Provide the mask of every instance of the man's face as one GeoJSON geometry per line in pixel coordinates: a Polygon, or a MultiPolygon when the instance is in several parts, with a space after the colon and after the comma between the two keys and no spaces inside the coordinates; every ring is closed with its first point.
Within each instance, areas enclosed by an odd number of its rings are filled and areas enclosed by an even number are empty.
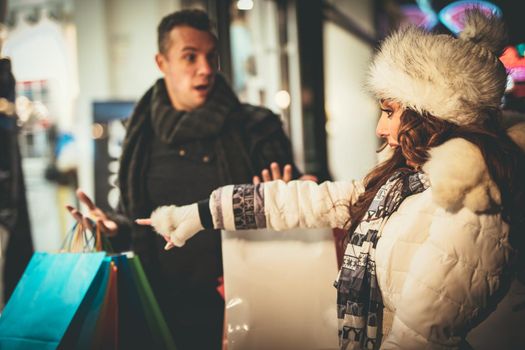
{"type": "Polygon", "coordinates": [[[180,26],[172,29],[169,35],[169,45],[164,53],[157,53],[156,60],[159,69],[163,72],[169,97],[174,107],[178,110],[191,111],[203,105],[210,93],[215,79],[215,74],[217,70],[217,63],[216,40],[209,32],[199,30],[186,26],[180,26]]]}

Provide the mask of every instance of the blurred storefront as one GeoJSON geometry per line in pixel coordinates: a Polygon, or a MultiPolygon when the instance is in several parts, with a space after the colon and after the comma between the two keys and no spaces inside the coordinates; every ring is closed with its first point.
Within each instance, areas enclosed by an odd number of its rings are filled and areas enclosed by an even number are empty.
{"type": "MultiPolygon", "coordinates": [[[[378,112],[375,102],[364,87],[367,65],[378,41],[391,28],[408,21],[428,28],[445,26],[437,22],[438,14],[446,2],[379,0],[375,1],[331,0],[302,1],[294,0],[245,0],[227,1],[209,0],[151,1],[146,3],[138,0],[13,0],[7,2],[7,37],[3,46],[3,55],[11,57],[17,84],[17,105],[21,125],[20,148],[28,166],[39,170],[29,171],[28,175],[44,171],[52,181],[62,172],[73,176],[61,176],[55,185],[81,186],[90,194],[95,193],[95,141],[108,135],[98,129],[94,107],[109,103],[128,103],[130,108],[147,86],[160,76],[153,59],[156,49],[156,25],[163,15],[180,8],[199,7],[207,10],[215,21],[219,37],[221,71],[229,80],[242,101],[266,106],[282,116],[283,123],[291,138],[297,162],[305,172],[332,179],[360,178],[375,162],[376,140],[372,137],[378,112]],[[423,10],[434,5],[433,15],[423,10]]],[[[514,59],[509,53],[505,56],[514,71],[513,93],[508,95],[507,104],[520,110],[523,84],[520,69],[519,32],[513,31],[514,59]]],[[[63,231],[67,225],[57,212],[46,216],[50,227],[47,231],[63,231]]],[[[503,14],[507,13],[510,5],[502,4],[503,14]]]]}
{"type": "Polygon", "coordinates": [[[72,135],[73,112],[78,90],[75,31],[70,16],[72,9],[68,2],[55,2],[34,7],[31,2],[19,2],[9,3],[7,18],[8,34],[1,53],[11,59],[16,80],[16,103],[18,119],[20,149],[25,177],[34,244],[37,249],[49,251],[59,247],[68,224],[68,219],[61,209],[66,202],[71,200],[71,192],[68,188],[76,185],[76,162],[69,148],[74,144],[63,142],[72,135]]]}
{"type": "MultiPolygon", "coordinates": [[[[20,148],[25,176],[34,247],[41,251],[56,251],[73,222],[63,206],[75,203],[74,190],[79,186],[95,198],[101,208],[108,209],[116,205],[119,193],[115,182],[121,145],[125,130],[123,123],[144,91],[160,76],[153,58],[157,50],[156,27],[163,16],[178,9],[196,7],[206,10],[215,21],[219,42],[220,68],[242,101],[268,107],[279,115],[291,140],[296,161],[305,173],[315,174],[321,179],[338,180],[360,178],[377,162],[378,140],[373,137],[379,112],[377,104],[364,87],[368,65],[378,42],[391,28],[410,23],[451,33],[439,18],[439,13],[451,1],[339,0],[9,0],[7,4],[7,34],[1,54],[11,58],[16,85],[20,148]]],[[[525,35],[513,26],[511,44],[504,58],[513,72],[506,100],[507,110],[520,115],[525,112],[524,43],[525,35]]],[[[284,244],[288,244],[296,238],[299,243],[323,242],[323,249],[333,248],[332,232],[317,232],[301,237],[291,235],[284,244]]],[[[515,16],[511,2],[498,1],[504,16],[515,16]]],[[[334,260],[321,268],[336,269],[334,260]]],[[[227,246],[225,250],[234,251],[238,246],[227,246]]],[[[239,264],[239,259],[229,259],[231,263],[239,264]]],[[[250,246],[242,246],[252,253],[250,246]]]]}
{"type": "Polygon", "coordinates": [[[321,179],[359,177],[375,160],[375,140],[362,136],[372,132],[377,112],[372,100],[361,89],[367,63],[373,49],[371,41],[365,42],[350,32],[329,14],[336,12],[350,20],[357,17],[369,37],[373,39],[374,17],[373,2],[347,1],[173,1],[161,0],[146,2],[135,0],[88,1],[78,0],[12,0],[7,3],[8,36],[2,53],[12,58],[16,78],[19,112],[22,125],[20,139],[29,188],[28,196],[31,208],[45,202],[51,205],[31,211],[35,228],[34,234],[37,249],[49,250],[57,247],[71,223],[62,207],[74,200],[73,189],[78,185],[98,200],[103,200],[115,185],[106,179],[101,185],[101,171],[115,174],[115,164],[108,159],[118,159],[118,153],[108,150],[102,159],[100,144],[106,142],[112,129],[100,123],[95,111],[106,103],[128,103],[129,111],[147,86],[160,76],[154,61],[156,50],[156,25],[163,15],[180,8],[199,7],[208,11],[216,24],[219,37],[221,70],[229,80],[242,101],[266,106],[281,116],[285,129],[289,133],[297,162],[305,172],[318,175],[321,179]],[[348,168],[346,158],[353,159],[354,166],[348,168]],[[109,160],[109,164],[101,163],[101,159],[109,160]]]}

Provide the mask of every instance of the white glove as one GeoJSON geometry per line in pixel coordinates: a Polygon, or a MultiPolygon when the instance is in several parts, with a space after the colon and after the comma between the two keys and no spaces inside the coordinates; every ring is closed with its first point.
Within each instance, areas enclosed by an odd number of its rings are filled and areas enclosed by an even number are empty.
{"type": "Polygon", "coordinates": [[[173,244],[178,247],[182,247],[188,239],[189,239],[198,232],[204,229],[201,223],[198,208],[198,204],[194,202],[194,204],[178,207],[174,205],[158,207],[151,215],[151,224],[155,230],[155,231],[164,236],[168,236],[173,244]]]}

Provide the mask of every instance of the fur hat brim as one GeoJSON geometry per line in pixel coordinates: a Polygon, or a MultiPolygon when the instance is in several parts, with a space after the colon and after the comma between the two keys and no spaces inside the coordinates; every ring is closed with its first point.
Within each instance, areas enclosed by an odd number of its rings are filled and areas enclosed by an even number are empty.
{"type": "MultiPolygon", "coordinates": [[[[427,113],[459,125],[477,123],[483,120],[487,111],[499,108],[506,84],[506,71],[499,59],[488,47],[497,47],[494,43],[485,45],[471,41],[472,36],[478,40],[481,35],[467,25],[470,34],[460,39],[445,34],[436,35],[415,27],[405,27],[386,38],[374,59],[369,74],[368,87],[379,99],[391,99],[401,103],[404,107],[412,109],[422,114],[427,113]]],[[[485,27],[479,25],[480,17],[478,13],[474,17],[479,31],[498,19],[485,17],[485,27]]]]}

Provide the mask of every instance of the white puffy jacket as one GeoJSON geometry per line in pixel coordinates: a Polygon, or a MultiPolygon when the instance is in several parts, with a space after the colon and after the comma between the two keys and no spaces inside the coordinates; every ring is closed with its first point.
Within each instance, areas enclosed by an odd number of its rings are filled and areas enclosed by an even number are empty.
{"type": "MultiPolygon", "coordinates": [[[[510,278],[510,266],[515,254],[508,241],[509,227],[495,210],[500,202],[500,193],[490,178],[480,151],[472,144],[462,139],[453,139],[431,151],[431,157],[422,169],[429,175],[431,187],[424,192],[408,197],[386,223],[376,249],[376,261],[378,281],[386,308],[394,314],[392,327],[382,344],[381,349],[442,349],[458,348],[469,330],[485,319],[506,292],[510,278]]],[[[210,208],[215,227],[230,230],[261,227],[282,230],[297,227],[349,227],[348,205],[356,200],[363,189],[361,182],[326,182],[319,185],[308,181],[293,181],[286,184],[280,180],[255,186],[226,186],[215,191],[210,198],[210,208]]]]}

